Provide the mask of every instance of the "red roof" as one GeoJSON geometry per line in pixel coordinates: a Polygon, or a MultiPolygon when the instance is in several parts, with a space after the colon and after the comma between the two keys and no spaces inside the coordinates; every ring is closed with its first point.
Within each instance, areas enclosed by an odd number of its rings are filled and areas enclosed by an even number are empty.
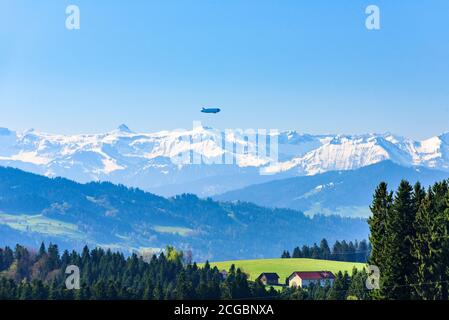
{"type": "Polygon", "coordinates": [[[315,271],[311,272],[295,272],[288,278],[292,278],[296,275],[300,277],[301,279],[306,280],[318,280],[335,279],[335,277],[332,272],[326,271],[315,271]]]}

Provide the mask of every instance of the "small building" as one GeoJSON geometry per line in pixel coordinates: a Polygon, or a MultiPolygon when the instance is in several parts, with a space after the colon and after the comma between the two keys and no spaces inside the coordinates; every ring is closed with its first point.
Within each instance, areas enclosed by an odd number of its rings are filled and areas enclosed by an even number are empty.
{"type": "Polygon", "coordinates": [[[335,277],[333,273],[329,271],[312,271],[310,272],[295,272],[291,274],[288,278],[288,283],[289,287],[298,287],[305,288],[309,287],[312,283],[324,287],[328,283],[332,287],[335,281],[335,277]]]}
{"type": "Polygon", "coordinates": [[[278,274],[274,273],[262,273],[257,279],[258,282],[259,280],[262,284],[267,285],[279,285],[279,278],[278,274]]]}

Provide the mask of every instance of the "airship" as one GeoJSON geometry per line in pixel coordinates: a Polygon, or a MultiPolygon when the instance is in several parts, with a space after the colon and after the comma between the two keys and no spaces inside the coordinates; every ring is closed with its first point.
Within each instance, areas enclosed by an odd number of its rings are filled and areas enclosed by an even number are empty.
{"type": "Polygon", "coordinates": [[[202,108],[201,112],[203,113],[214,114],[218,113],[222,110],[219,108],[202,108]]]}

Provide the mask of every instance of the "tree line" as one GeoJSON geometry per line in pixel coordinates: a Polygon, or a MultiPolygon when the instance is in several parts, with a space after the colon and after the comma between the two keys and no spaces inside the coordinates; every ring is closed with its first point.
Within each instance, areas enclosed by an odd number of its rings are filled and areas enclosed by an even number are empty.
{"type": "Polygon", "coordinates": [[[232,265],[225,279],[216,267],[212,268],[208,262],[201,268],[185,259],[183,254],[170,247],[160,254],[145,258],[136,254],[126,257],[121,253],[99,248],[91,250],[85,247],[80,254],[75,251],[69,252],[65,250],[61,256],[57,245],[50,244],[47,249],[43,243],[39,250],[35,252],[19,245],[13,250],[7,247],[0,250],[0,300],[70,300],[74,299],[85,300],[164,300],[207,299],[249,299],[253,297],[263,297],[268,299],[278,295],[273,289],[266,289],[261,283],[248,281],[247,275],[232,265]],[[78,266],[80,270],[80,290],[67,290],[65,283],[66,278],[65,271],[68,265],[78,266]]]}
{"type": "Polygon", "coordinates": [[[212,268],[207,261],[201,269],[181,252],[169,247],[162,253],[147,258],[134,254],[126,258],[122,253],[98,248],[90,250],[86,246],[81,253],[64,251],[60,256],[57,244],[50,244],[47,249],[43,243],[37,252],[18,245],[13,249],[6,247],[0,249],[0,300],[148,300],[225,299],[289,299],[306,300],[365,299],[369,297],[365,288],[366,272],[354,269],[351,275],[346,272],[337,274],[334,286],[327,285],[323,287],[316,285],[306,289],[285,287],[281,292],[256,281],[250,281],[244,272],[232,265],[225,278],[216,267],[212,268]],[[68,265],[77,265],[80,270],[80,290],[67,290],[65,283],[66,277],[65,270],[68,265]]]}
{"type": "Polygon", "coordinates": [[[413,186],[408,181],[402,181],[395,193],[389,190],[386,183],[382,183],[376,188],[371,208],[372,216],[369,220],[371,233],[370,240],[372,247],[372,253],[369,260],[371,265],[376,265],[380,272],[380,290],[375,291],[373,297],[379,299],[401,299],[448,300],[449,260],[449,181],[438,182],[426,190],[418,183],[413,186]]]}
{"type": "MultiPolygon", "coordinates": [[[[338,272],[333,286],[312,286],[308,288],[285,288],[279,292],[258,282],[249,281],[245,272],[232,266],[225,278],[217,268],[207,263],[201,268],[182,253],[171,247],[158,255],[143,257],[136,254],[126,257],[122,253],[98,248],[91,250],[86,247],[79,253],[75,251],[59,253],[58,245],[50,244],[47,249],[43,243],[37,252],[18,245],[13,249],[7,247],[0,249],[0,300],[11,299],[77,299],[84,300],[91,299],[124,300],[151,299],[310,299],[316,300],[323,299],[339,300],[344,299],[402,299],[447,300],[449,279],[449,181],[438,182],[426,190],[418,183],[413,186],[408,181],[402,181],[395,192],[389,190],[386,183],[382,183],[376,188],[371,206],[372,216],[368,221],[371,233],[369,246],[365,241],[346,245],[353,252],[362,252],[365,245],[372,248],[368,263],[380,268],[379,290],[369,291],[366,287],[366,270],[353,270],[352,274],[338,272]],[[80,267],[81,290],[66,290],[65,285],[65,268],[71,264],[80,267]]],[[[293,251],[293,257],[309,257],[303,253],[311,252],[310,257],[332,259],[332,255],[341,259],[347,254],[346,247],[342,242],[331,250],[324,239],[321,244],[293,251]]],[[[291,255],[285,251],[285,257],[291,255]]]]}
{"type": "Polygon", "coordinates": [[[305,258],[337,261],[358,262],[362,263],[367,261],[370,254],[371,248],[366,240],[351,242],[341,241],[336,241],[332,247],[332,251],[330,248],[327,239],[322,239],[319,246],[316,243],[312,246],[303,245],[301,249],[299,246],[294,248],[292,254],[287,250],[282,253],[281,258],[305,258]]]}

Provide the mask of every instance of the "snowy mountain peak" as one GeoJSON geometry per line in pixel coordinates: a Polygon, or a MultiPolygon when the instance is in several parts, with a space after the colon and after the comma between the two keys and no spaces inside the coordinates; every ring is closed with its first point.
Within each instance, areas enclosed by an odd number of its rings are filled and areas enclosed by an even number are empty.
{"type": "Polygon", "coordinates": [[[103,134],[61,135],[30,131],[19,133],[0,127],[0,165],[15,167],[28,171],[49,176],[61,176],[82,182],[97,180],[107,180],[151,190],[158,188],[179,185],[186,186],[180,191],[191,192],[191,183],[196,183],[206,190],[205,195],[226,191],[222,189],[251,184],[259,180],[259,171],[275,176],[289,176],[311,175],[336,170],[353,170],[386,160],[390,160],[404,166],[420,166],[449,171],[449,132],[422,141],[418,141],[390,134],[338,135],[317,135],[303,134],[296,131],[286,131],[275,134],[278,142],[278,161],[273,163],[271,155],[262,156],[252,153],[254,142],[246,140],[234,133],[224,132],[199,124],[188,130],[163,131],[154,133],[135,133],[125,125],[120,125],[116,130],[103,134]]]}
{"type": "Polygon", "coordinates": [[[121,125],[117,127],[117,131],[125,133],[134,133],[134,132],[130,130],[128,126],[125,124],[121,124],[121,125]]]}
{"type": "Polygon", "coordinates": [[[449,131],[445,131],[447,132],[442,133],[439,137],[440,140],[446,142],[444,143],[449,144],[449,131]]]}

